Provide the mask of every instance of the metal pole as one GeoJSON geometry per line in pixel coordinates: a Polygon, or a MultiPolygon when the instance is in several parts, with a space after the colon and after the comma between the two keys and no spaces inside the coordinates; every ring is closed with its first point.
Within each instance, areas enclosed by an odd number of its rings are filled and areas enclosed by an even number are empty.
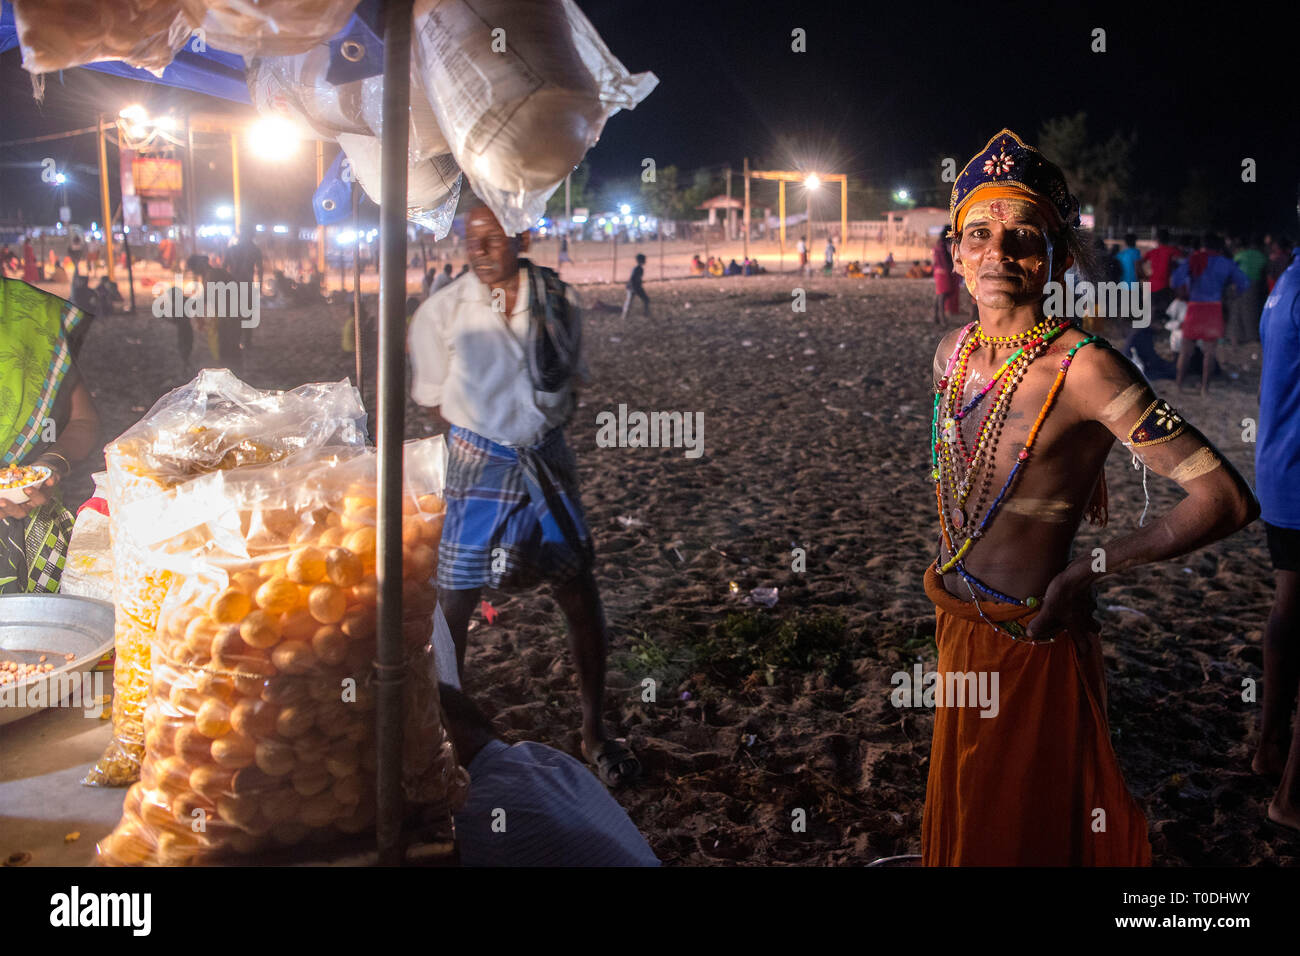
{"type": "Polygon", "coordinates": [[[732,181],[732,171],[729,166],[725,171],[726,193],[727,202],[725,214],[724,231],[727,241],[733,240],[731,225],[733,220],[733,213],[730,205],[732,181]]]}
{"type": "Polygon", "coordinates": [[[112,221],[110,207],[108,171],[106,153],[104,119],[101,113],[98,118],[98,145],[101,187],[101,206],[104,225],[104,246],[107,275],[111,282],[115,278],[115,270],[113,252],[112,221]]]}
{"type": "Polygon", "coordinates": [[[848,237],[847,175],[841,179],[841,230],[840,242],[841,248],[845,247],[848,237]]]}
{"type": "Polygon", "coordinates": [[[749,258],[750,219],[751,215],[750,176],[749,159],[745,156],[743,165],[744,175],[744,211],[743,220],[744,236],[743,251],[745,258],[749,258]]]}
{"type": "Polygon", "coordinates": [[[124,232],[123,241],[128,278],[130,313],[134,313],[136,309],[133,270],[132,254],[127,231],[129,227],[125,223],[125,215],[124,218],[124,232]]]}
{"type": "Polygon", "coordinates": [[[360,285],[361,281],[359,213],[360,186],[354,181],[351,185],[353,227],[355,238],[353,272],[354,359],[357,388],[365,403],[363,348],[361,325],[362,298],[360,285]]]}
{"type": "Polygon", "coordinates": [[[407,260],[407,173],[408,169],[410,52],[413,0],[386,0],[384,7],[384,60],[382,182],[380,225],[380,273],[378,383],[378,501],[377,574],[379,586],[377,684],[377,840],[380,865],[400,865],[404,856],[401,839],[404,799],[401,783],[403,742],[402,551],[402,477],[405,400],[405,311],[407,260]]]}
{"type": "Polygon", "coordinates": [[[238,134],[231,131],[232,180],[233,186],[233,212],[234,231],[237,236],[241,230],[241,209],[240,186],[238,144],[238,134]]]}
{"type": "MultiPolygon", "coordinates": [[[[318,224],[316,239],[316,261],[317,270],[323,274],[326,268],[326,245],[325,226],[318,224]]],[[[316,179],[318,186],[323,179],[324,173],[324,141],[316,141],[316,179]]]]}
{"type": "Polygon", "coordinates": [[[611,233],[613,241],[611,282],[617,283],[617,252],[618,230],[617,223],[611,233]]]}
{"type": "Polygon", "coordinates": [[[189,233],[189,250],[191,255],[197,254],[197,222],[195,212],[195,198],[197,190],[197,183],[195,174],[193,130],[188,115],[186,121],[188,174],[187,203],[187,210],[189,233]]]}
{"type": "Polygon", "coordinates": [[[778,197],[780,226],[779,234],[780,240],[780,255],[783,264],[784,249],[786,242],[786,223],[785,180],[781,178],[778,182],[779,199],[778,197]]]}

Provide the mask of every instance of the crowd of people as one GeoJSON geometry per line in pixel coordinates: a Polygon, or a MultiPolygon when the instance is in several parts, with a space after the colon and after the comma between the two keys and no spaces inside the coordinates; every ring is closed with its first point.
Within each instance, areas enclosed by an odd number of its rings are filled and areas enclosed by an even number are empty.
{"type": "Polygon", "coordinates": [[[699,254],[694,254],[691,260],[689,274],[693,276],[710,276],[714,277],[735,276],[748,276],[766,274],[767,270],[759,263],[758,259],[746,256],[739,262],[734,258],[724,264],[723,257],[708,256],[707,260],[702,260],[699,254]]]}

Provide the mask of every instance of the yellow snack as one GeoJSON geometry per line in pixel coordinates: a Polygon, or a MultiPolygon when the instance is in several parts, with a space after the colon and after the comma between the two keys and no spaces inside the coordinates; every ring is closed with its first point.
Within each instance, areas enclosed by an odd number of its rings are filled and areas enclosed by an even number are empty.
{"type": "Polygon", "coordinates": [[[311,646],[317,657],[326,664],[335,665],[340,663],[346,658],[348,650],[348,640],[339,627],[333,624],[329,624],[319,627],[311,639],[311,646]]]}
{"type": "Polygon", "coordinates": [[[255,754],[255,745],[251,739],[232,732],[211,742],[211,756],[220,765],[229,769],[239,769],[250,765],[254,762],[255,754]]]}
{"type": "Polygon", "coordinates": [[[251,797],[241,796],[231,793],[220,796],[217,801],[217,809],[220,819],[234,826],[247,831],[253,826],[259,810],[257,801],[251,797]]]}
{"type": "Polygon", "coordinates": [[[301,767],[292,774],[292,782],[294,790],[303,797],[313,796],[325,790],[332,785],[332,778],[322,767],[306,765],[301,767]]]}
{"type": "Polygon", "coordinates": [[[208,670],[199,670],[195,676],[195,683],[197,691],[206,698],[216,698],[228,702],[232,700],[236,691],[234,680],[228,676],[208,670]]]}
{"type": "Polygon", "coordinates": [[[244,736],[254,739],[260,739],[274,732],[278,710],[276,705],[260,699],[252,698],[239,701],[231,710],[230,721],[234,731],[244,736]]]}
{"type": "Polygon", "coordinates": [[[200,733],[209,738],[219,738],[230,732],[232,727],[230,719],[231,709],[224,700],[217,698],[208,698],[201,706],[195,716],[195,726],[200,733]]]}
{"type": "Polygon", "coordinates": [[[188,783],[192,790],[211,801],[215,801],[221,796],[230,792],[233,778],[233,771],[227,768],[211,764],[194,767],[188,779],[188,783]]]}
{"type": "Polygon", "coordinates": [[[292,581],[300,585],[315,584],[323,580],[326,575],[326,553],[316,547],[308,546],[294,552],[289,559],[286,568],[286,575],[292,581]]]}
{"type": "Polygon", "coordinates": [[[281,638],[281,627],[279,617],[264,610],[259,609],[250,611],[240,624],[239,635],[249,647],[268,649],[274,646],[281,638]]]}
{"type": "Polygon", "coordinates": [[[311,727],[314,721],[314,712],[303,704],[284,706],[278,714],[276,724],[276,733],[284,739],[291,739],[307,732],[311,727]]]}
{"type": "Polygon", "coordinates": [[[208,614],[212,621],[222,624],[239,623],[251,609],[251,600],[248,594],[239,588],[228,587],[214,597],[209,607],[208,614]]]}
{"type": "Polygon", "coordinates": [[[375,528],[366,526],[352,531],[344,538],[343,547],[356,554],[367,568],[373,567],[376,556],[376,547],[377,537],[375,528]]]}
{"type": "Polygon", "coordinates": [[[270,614],[284,614],[295,609],[300,602],[300,592],[298,586],[286,577],[282,577],[277,575],[266,581],[256,592],[258,607],[270,614]]]}
{"type": "Polygon", "coordinates": [[[331,584],[320,584],[311,589],[308,601],[308,609],[312,617],[321,624],[332,624],[341,620],[345,613],[347,602],[343,590],[331,584]]]}
{"type": "MultiPolygon", "coordinates": [[[[175,737],[175,752],[185,765],[185,778],[188,782],[189,769],[199,764],[211,762],[211,739],[192,723],[184,723],[177,731],[175,737]]],[[[169,786],[164,782],[165,789],[181,790],[181,786],[169,786]]]]}
{"type": "Polygon", "coordinates": [[[283,641],[272,652],[272,662],[279,672],[292,675],[305,674],[311,671],[316,663],[316,657],[309,644],[301,641],[283,641]]]}
{"type": "Polygon", "coordinates": [[[297,762],[294,750],[288,743],[268,737],[257,744],[255,756],[256,765],[264,772],[270,776],[276,777],[285,775],[294,770],[297,762]]]}
{"type": "Polygon", "coordinates": [[[282,788],[263,794],[261,801],[262,814],[271,824],[276,825],[292,819],[297,815],[302,800],[294,790],[287,788],[282,788]]]}
{"type": "Polygon", "coordinates": [[[248,595],[251,599],[260,585],[262,580],[255,571],[247,570],[234,574],[231,579],[231,586],[236,588],[248,595]]]}
{"type": "Polygon", "coordinates": [[[350,588],[360,583],[364,576],[364,569],[362,560],[354,552],[342,547],[331,548],[326,557],[326,574],[331,583],[341,588],[350,588]]]}
{"type": "Polygon", "coordinates": [[[280,622],[282,638],[287,641],[298,641],[305,642],[311,639],[319,625],[306,607],[302,607],[282,616],[280,622]]]}

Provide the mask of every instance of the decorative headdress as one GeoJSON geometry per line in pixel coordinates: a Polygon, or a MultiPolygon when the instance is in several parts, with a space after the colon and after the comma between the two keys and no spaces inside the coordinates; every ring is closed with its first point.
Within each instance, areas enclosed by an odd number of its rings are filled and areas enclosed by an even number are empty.
{"type": "Polygon", "coordinates": [[[1060,225],[1078,227],[1080,223],[1078,198],[1070,193],[1061,170],[1009,129],[1004,129],[989,140],[985,147],[970,160],[954,182],[950,200],[950,227],[954,234],[960,230],[964,217],[964,211],[973,198],[993,188],[1002,196],[1023,193],[1025,198],[1032,200],[1060,225]]]}

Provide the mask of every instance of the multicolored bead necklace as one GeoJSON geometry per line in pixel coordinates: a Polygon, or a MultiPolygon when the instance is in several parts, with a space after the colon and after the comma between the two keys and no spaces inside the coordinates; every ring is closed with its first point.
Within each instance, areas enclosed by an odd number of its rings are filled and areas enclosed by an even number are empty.
{"type": "Polygon", "coordinates": [[[1048,317],[1025,331],[1003,336],[990,336],[977,323],[972,337],[977,345],[1006,346],[1014,346],[1023,345],[1034,339],[1043,335],[1049,331],[1061,321],[1057,318],[1048,317]]]}
{"type": "Polygon", "coordinates": [[[1062,360],[1058,374],[1001,489],[976,528],[967,532],[962,546],[954,548],[953,538],[970,524],[965,506],[977,474],[982,476],[981,490],[972,513],[978,514],[991,487],[997,443],[1013,392],[1030,364],[1046,351],[1048,345],[1072,326],[1072,322],[1051,318],[1039,323],[1027,331],[1008,336],[987,336],[974,322],[964,328],[936,389],[932,427],[932,471],[944,547],[952,557],[936,562],[940,575],[955,569],[965,583],[1000,601],[1029,608],[1038,607],[1039,599],[1032,596],[1021,601],[985,585],[967,571],[963,563],[976,541],[982,537],[1013,487],[1022,467],[1029,460],[1036,438],[1059,393],[1075,352],[1101,339],[1090,335],[1073,346],[1062,360]],[[1019,346],[971,401],[961,404],[970,355],[978,345],[1019,346]],[[1000,382],[998,393],[978,429],[973,449],[968,453],[958,425],[1000,382]],[[945,506],[945,481],[953,504],[950,512],[945,506]],[[959,453],[965,466],[963,475],[955,459],[959,453]]]}

